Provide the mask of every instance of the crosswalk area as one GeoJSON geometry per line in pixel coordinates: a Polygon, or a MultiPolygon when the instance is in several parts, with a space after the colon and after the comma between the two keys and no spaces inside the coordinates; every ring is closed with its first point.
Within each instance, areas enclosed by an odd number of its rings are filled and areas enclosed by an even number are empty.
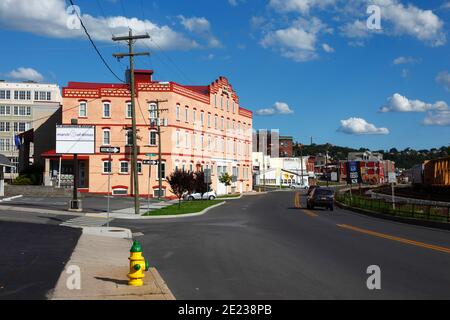
{"type": "Polygon", "coordinates": [[[76,227],[100,227],[106,225],[107,223],[112,221],[113,219],[98,218],[92,217],[77,217],[68,220],[60,224],[61,226],[76,227]]]}

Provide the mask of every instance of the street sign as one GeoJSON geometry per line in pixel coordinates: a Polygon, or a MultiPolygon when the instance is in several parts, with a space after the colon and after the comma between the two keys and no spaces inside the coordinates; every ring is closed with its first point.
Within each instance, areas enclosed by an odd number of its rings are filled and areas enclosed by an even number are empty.
{"type": "Polygon", "coordinates": [[[146,156],[151,157],[155,157],[158,155],[154,153],[147,153],[146,156]]]}
{"type": "Polygon", "coordinates": [[[360,164],[361,163],[354,161],[349,161],[351,162],[347,162],[347,182],[351,184],[355,184],[362,183],[360,164]]]}
{"type": "Polygon", "coordinates": [[[397,180],[395,172],[389,172],[388,175],[388,182],[391,183],[397,183],[397,180]]]}
{"type": "Polygon", "coordinates": [[[100,153],[105,153],[110,154],[108,153],[115,154],[120,153],[120,148],[118,147],[100,147],[100,153]]]}
{"type": "Polygon", "coordinates": [[[156,160],[144,160],[141,162],[145,165],[158,165],[158,161],[156,160]]]}

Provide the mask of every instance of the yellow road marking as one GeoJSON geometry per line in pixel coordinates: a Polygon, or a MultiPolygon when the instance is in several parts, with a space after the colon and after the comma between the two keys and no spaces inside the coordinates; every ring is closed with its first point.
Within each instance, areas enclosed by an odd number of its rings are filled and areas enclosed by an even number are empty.
{"type": "Polygon", "coordinates": [[[319,216],[315,213],[307,209],[301,209],[302,211],[311,217],[316,217],[319,216]]]}
{"type": "Polygon", "coordinates": [[[342,224],[338,224],[337,226],[365,234],[370,235],[377,237],[395,241],[416,246],[437,251],[446,253],[450,254],[450,248],[438,246],[407,239],[389,235],[376,232],[351,226],[349,225],[342,224]]]}

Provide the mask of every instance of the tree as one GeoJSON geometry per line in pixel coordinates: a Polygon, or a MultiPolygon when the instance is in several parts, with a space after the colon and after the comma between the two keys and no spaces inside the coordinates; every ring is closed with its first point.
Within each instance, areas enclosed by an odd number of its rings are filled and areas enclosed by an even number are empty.
{"type": "Polygon", "coordinates": [[[226,187],[231,186],[232,181],[232,177],[226,172],[224,173],[219,177],[219,181],[225,185],[226,187]]]}
{"type": "Polygon", "coordinates": [[[203,195],[209,190],[209,184],[211,183],[205,183],[205,175],[204,171],[199,171],[194,174],[194,191],[201,194],[202,199],[203,199],[203,195]]]}
{"type": "Polygon", "coordinates": [[[194,184],[195,180],[192,172],[187,172],[183,170],[175,170],[170,176],[166,178],[171,188],[171,192],[176,195],[179,201],[179,208],[181,205],[181,200],[185,192],[192,193],[194,189],[194,184]]]}

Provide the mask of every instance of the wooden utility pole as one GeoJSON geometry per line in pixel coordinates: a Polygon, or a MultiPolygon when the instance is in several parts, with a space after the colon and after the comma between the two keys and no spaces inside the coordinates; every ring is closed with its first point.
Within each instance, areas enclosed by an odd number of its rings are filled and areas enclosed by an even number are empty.
{"type": "Polygon", "coordinates": [[[136,113],[135,102],[135,95],[134,62],[134,56],[147,56],[150,54],[148,52],[138,53],[133,53],[133,45],[135,40],[142,39],[147,39],[151,37],[147,34],[143,35],[137,35],[133,36],[131,28],[129,31],[129,35],[121,37],[113,37],[112,40],[115,41],[127,41],[129,48],[129,54],[117,53],[112,55],[118,59],[129,57],[130,63],[130,74],[129,85],[131,93],[131,102],[132,124],[132,163],[131,161],[132,178],[134,186],[133,188],[135,208],[135,214],[140,214],[139,189],[137,163],[138,150],[137,143],[136,113]]]}

